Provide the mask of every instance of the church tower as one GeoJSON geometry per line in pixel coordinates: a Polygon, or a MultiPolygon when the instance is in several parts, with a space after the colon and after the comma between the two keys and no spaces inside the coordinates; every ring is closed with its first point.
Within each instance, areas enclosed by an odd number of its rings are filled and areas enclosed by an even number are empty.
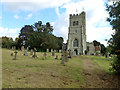
{"type": "Polygon", "coordinates": [[[74,56],[77,55],[81,54],[85,54],[86,46],[86,14],[83,10],[83,12],[79,14],[72,14],[74,15],[70,14],[69,19],[69,26],[68,39],[68,43],[67,41],[68,45],[67,49],[70,50],[71,50],[71,53],[72,51],[74,56]]]}

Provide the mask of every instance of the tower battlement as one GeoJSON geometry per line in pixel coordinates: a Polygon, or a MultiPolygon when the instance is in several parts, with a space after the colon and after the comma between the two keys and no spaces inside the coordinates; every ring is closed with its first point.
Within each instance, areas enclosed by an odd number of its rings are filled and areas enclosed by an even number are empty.
{"type": "Polygon", "coordinates": [[[85,13],[83,10],[81,13],[77,14],[70,14],[70,18],[77,16],[81,16],[86,14],[85,13]]]}

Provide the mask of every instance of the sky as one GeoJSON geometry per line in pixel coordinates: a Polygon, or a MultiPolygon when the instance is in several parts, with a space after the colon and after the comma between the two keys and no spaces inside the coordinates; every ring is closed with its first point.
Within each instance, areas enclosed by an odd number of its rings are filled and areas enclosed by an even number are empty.
{"type": "Polygon", "coordinates": [[[5,36],[11,37],[14,39],[19,36],[20,30],[21,28],[25,26],[23,25],[33,25],[35,22],[42,21],[43,24],[47,23],[45,22],[50,22],[50,23],[53,27],[54,31],[53,32],[54,35],[65,38],[64,39],[64,42],[66,42],[68,38],[69,17],[69,14],[78,14],[85,10],[86,14],[86,28],[87,42],[91,42],[94,40],[96,40],[100,42],[106,46],[107,44],[108,43],[104,40],[107,39],[109,39],[114,31],[113,31],[111,26],[110,26],[109,22],[106,21],[106,19],[109,15],[107,11],[106,10],[105,3],[111,3],[110,0],[1,0],[0,5],[0,22],[0,37],[5,36]]]}

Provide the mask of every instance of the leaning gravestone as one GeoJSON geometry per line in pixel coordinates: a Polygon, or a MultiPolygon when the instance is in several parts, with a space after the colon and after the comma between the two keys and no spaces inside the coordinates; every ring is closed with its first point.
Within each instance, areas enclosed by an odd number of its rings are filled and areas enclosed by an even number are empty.
{"type": "Polygon", "coordinates": [[[26,49],[24,52],[25,57],[26,56],[28,56],[27,51],[26,49]]]}
{"type": "Polygon", "coordinates": [[[15,58],[14,56],[13,60],[16,60],[16,57],[18,52],[15,50],[14,54],[15,52],[15,58]]]}

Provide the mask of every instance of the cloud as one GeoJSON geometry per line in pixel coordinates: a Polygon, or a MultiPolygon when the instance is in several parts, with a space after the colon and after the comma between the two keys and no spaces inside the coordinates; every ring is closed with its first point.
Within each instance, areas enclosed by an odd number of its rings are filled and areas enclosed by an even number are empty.
{"type": "Polygon", "coordinates": [[[4,36],[11,37],[15,40],[16,36],[17,38],[20,30],[20,28],[9,28],[11,29],[7,28],[0,27],[0,37],[4,36]]]}
{"type": "Polygon", "coordinates": [[[0,2],[2,2],[7,10],[14,11],[22,10],[25,11],[36,11],[47,8],[53,8],[58,7],[64,4],[69,2],[71,0],[3,0],[0,2]]]}
{"type": "Polygon", "coordinates": [[[26,20],[30,19],[33,15],[32,14],[28,14],[26,18],[25,17],[26,20]]]}
{"type": "Polygon", "coordinates": [[[19,19],[19,16],[18,15],[14,15],[15,20],[16,19],[19,19]]]}

